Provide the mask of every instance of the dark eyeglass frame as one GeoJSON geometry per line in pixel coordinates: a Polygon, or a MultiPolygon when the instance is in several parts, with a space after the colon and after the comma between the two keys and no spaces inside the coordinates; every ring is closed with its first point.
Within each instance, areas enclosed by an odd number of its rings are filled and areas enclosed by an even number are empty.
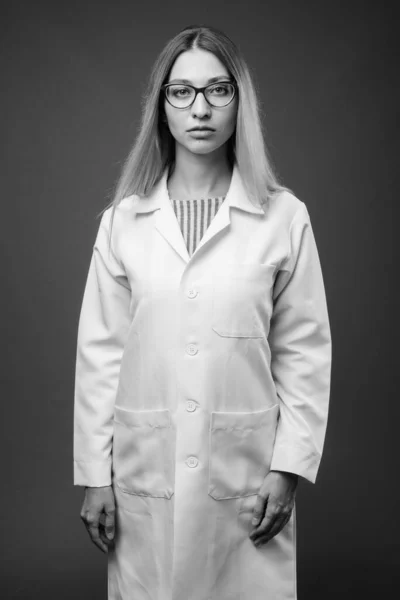
{"type": "Polygon", "coordinates": [[[182,83],[168,83],[161,86],[161,89],[164,93],[165,98],[172,107],[178,110],[184,110],[191,107],[194,103],[197,97],[198,93],[202,93],[207,103],[213,108],[224,108],[230,104],[236,96],[238,89],[236,82],[227,80],[222,80],[207,85],[203,87],[196,87],[190,84],[182,83]],[[219,84],[229,84],[233,86],[234,92],[232,97],[226,105],[218,106],[211,104],[204,93],[206,89],[213,86],[217,86],[219,84]],[[167,88],[174,86],[179,86],[179,85],[193,89],[195,91],[195,95],[193,101],[188,105],[184,107],[178,107],[172,104],[169,99],[167,95],[167,88]]]}

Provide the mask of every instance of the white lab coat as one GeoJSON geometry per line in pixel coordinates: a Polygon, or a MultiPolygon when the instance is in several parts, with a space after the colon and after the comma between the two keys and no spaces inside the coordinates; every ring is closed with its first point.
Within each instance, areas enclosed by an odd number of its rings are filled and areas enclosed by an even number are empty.
{"type": "Polygon", "coordinates": [[[74,421],[74,485],[97,486],[113,485],[116,501],[115,549],[108,554],[108,591],[110,600],[296,600],[295,512],[283,530],[267,544],[257,549],[249,539],[250,523],[258,492],[269,469],[290,471],[314,483],[320,462],[327,422],[331,367],[331,338],[322,272],[308,212],[304,203],[287,191],[271,199],[266,214],[248,200],[238,169],[235,165],[228,194],[191,258],[188,254],[167,190],[167,170],[148,198],[126,197],[115,213],[111,254],[107,246],[111,208],[104,212],[96,238],[80,314],[77,350],[74,421]]]}

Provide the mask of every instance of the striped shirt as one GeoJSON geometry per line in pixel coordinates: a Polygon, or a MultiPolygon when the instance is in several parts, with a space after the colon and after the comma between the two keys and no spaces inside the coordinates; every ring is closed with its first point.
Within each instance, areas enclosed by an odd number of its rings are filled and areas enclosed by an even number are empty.
{"type": "Polygon", "coordinates": [[[224,200],[226,196],[222,196],[205,199],[171,200],[172,205],[179,224],[190,256],[192,255],[205,232],[224,200]]]}

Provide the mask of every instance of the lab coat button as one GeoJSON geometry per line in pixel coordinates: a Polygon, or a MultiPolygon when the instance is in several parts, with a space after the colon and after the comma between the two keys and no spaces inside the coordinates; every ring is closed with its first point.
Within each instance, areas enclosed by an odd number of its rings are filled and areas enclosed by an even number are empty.
{"type": "Polygon", "coordinates": [[[194,355],[197,354],[198,350],[195,344],[188,344],[186,348],[186,352],[190,355],[194,355]]]}
{"type": "Polygon", "coordinates": [[[190,412],[192,412],[196,410],[196,406],[194,401],[190,400],[189,399],[186,403],[186,410],[190,412]]]}
{"type": "Polygon", "coordinates": [[[190,457],[186,460],[186,464],[190,467],[193,468],[197,466],[199,461],[198,460],[196,457],[190,457]]]}
{"type": "Polygon", "coordinates": [[[198,293],[197,290],[193,289],[189,289],[187,294],[189,298],[194,298],[196,297],[198,293]]]}

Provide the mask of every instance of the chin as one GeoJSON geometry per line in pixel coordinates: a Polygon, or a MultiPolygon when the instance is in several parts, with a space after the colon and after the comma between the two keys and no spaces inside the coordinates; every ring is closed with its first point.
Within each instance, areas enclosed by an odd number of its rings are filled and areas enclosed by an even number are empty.
{"type": "Polygon", "coordinates": [[[222,141],[221,143],[215,143],[215,140],[211,141],[206,139],[197,139],[189,145],[185,144],[185,148],[189,151],[195,154],[208,154],[216,150],[222,146],[226,142],[222,141]]]}
{"type": "Polygon", "coordinates": [[[183,144],[181,143],[182,148],[184,148],[188,152],[195,154],[204,154],[209,153],[215,150],[219,146],[214,143],[212,145],[209,141],[199,139],[199,140],[192,142],[194,143],[186,144],[188,143],[183,144]]]}
{"type": "Polygon", "coordinates": [[[216,150],[216,149],[217,148],[204,145],[201,147],[189,148],[189,151],[193,153],[194,154],[207,154],[211,153],[216,150]]]}

